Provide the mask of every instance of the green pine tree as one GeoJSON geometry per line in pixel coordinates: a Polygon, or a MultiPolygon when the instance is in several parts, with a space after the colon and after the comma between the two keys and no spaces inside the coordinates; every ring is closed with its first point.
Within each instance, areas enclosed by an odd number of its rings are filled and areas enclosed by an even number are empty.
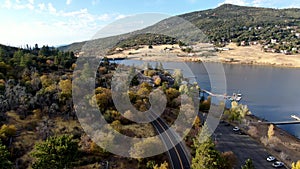
{"type": "Polygon", "coordinates": [[[255,168],[251,159],[247,159],[245,162],[245,165],[240,168],[244,169],[255,169],[255,168]]]}
{"type": "Polygon", "coordinates": [[[63,135],[61,136],[48,138],[46,141],[36,144],[35,147],[34,151],[32,152],[32,156],[36,158],[36,160],[32,167],[34,169],[47,169],[62,168],[60,169],[66,168],[70,168],[72,163],[73,162],[74,162],[77,156],[78,152],[78,145],[77,141],[73,140],[73,136],[71,135],[63,135]]]}
{"type": "Polygon", "coordinates": [[[3,169],[11,169],[12,167],[12,163],[9,159],[10,154],[7,149],[5,145],[2,144],[1,139],[0,141],[0,168],[3,169]]]}

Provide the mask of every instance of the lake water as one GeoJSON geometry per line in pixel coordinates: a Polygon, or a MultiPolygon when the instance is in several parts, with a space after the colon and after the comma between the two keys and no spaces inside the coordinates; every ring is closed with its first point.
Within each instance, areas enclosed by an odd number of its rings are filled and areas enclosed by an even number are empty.
{"type": "MultiPolygon", "coordinates": [[[[230,95],[234,92],[240,92],[243,94],[243,98],[240,103],[247,105],[252,113],[253,114],[269,121],[292,121],[291,115],[296,115],[300,118],[300,69],[279,68],[264,66],[242,65],[223,64],[215,63],[205,63],[205,67],[203,63],[189,62],[185,63],[167,62],[163,64],[164,68],[171,69],[180,69],[188,66],[192,72],[184,72],[185,77],[190,77],[195,76],[198,83],[202,89],[211,90],[211,86],[210,78],[211,76],[223,78],[225,74],[226,84],[226,93],[230,95]],[[213,67],[224,71],[223,73],[219,71],[207,71],[206,67],[210,68],[213,67]],[[207,72],[211,72],[209,76],[207,72]]],[[[281,125],[279,127],[300,138],[300,124],[293,124],[291,125],[281,125]]],[[[125,60],[120,63],[129,64],[142,65],[144,61],[132,60],[125,60]]],[[[157,62],[149,62],[153,65],[157,62]]],[[[218,91],[218,89],[214,89],[214,91],[218,91]]],[[[219,87],[225,87],[223,85],[219,87]]],[[[218,94],[224,94],[223,92],[218,94]]]]}

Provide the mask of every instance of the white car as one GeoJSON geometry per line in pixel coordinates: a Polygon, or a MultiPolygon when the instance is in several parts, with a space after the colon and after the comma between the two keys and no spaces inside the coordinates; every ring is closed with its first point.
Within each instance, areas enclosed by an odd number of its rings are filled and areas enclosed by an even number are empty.
{"type": "Polygon", "coordinates": [[[272,167],[279,168],[284,166],[284,163],[279,161],[277,161],[271,165],[274,166],[272,167]]]}
{"type": "Polygon", "coordinates": [[[239,131],[240,130],[239,127],[237,127],[237,126],[233,128],[233,131],[239,131]]]}
{"type": "Polygon", "coordinates": [[[275,161],[276,158],[273,156],[268,156],[266,160],[270,162],[275,161]]]}

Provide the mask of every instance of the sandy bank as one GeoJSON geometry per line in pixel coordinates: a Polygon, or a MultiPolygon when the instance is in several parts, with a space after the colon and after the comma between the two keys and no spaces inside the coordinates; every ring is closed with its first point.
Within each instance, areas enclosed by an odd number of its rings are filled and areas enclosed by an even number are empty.
{"type": "Polygon", "coordinates": [[[176,62],[189,61],[216,62],[235,64],[265,65],[279,67],[300,68],[300,54],[292,55],[288,55],[277,53],[267,53],[263,51],[261,45],[249,46],[243,47],[239,47],[233,43],[232,43],[224,47],[231,49],[227,51],[213,52],[212,51],[206,52],[214,47],[210,44],[198,44],[194,46],[194,53],[190,53],[183,52],[177,44],[173,45],[159,45],[155,46],[151,49],[148,48],[148,46],[143,46],[137,49],[122,50],[117,53],[113,55],[108,55],[109,58],[123,58],[139,60],[152,61],[172,61],[176,62]],[[204,55],[202,51],[204,51],[204,55]]]}

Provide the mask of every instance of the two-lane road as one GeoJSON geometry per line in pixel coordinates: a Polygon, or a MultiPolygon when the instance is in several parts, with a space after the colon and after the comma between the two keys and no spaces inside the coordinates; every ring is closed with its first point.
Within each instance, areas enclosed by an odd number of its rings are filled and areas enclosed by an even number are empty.
{"type": "Polygon", "coordinates": [[[181,142],[175,145],[176,141],[178,137],[177,135],[172,129],[168,130],[170,128],[169,127],[160,117],[153,121],[152,120],[152,124],[160,136],[166,147],[173,147],[168,152],[169,157],[171,165],[173,169],[190,169],[190,163],[189,154],[184,147],[183,143],[181,142]],[[165,131],[165,134],[161,134],[164,133],[165,131]]]}

